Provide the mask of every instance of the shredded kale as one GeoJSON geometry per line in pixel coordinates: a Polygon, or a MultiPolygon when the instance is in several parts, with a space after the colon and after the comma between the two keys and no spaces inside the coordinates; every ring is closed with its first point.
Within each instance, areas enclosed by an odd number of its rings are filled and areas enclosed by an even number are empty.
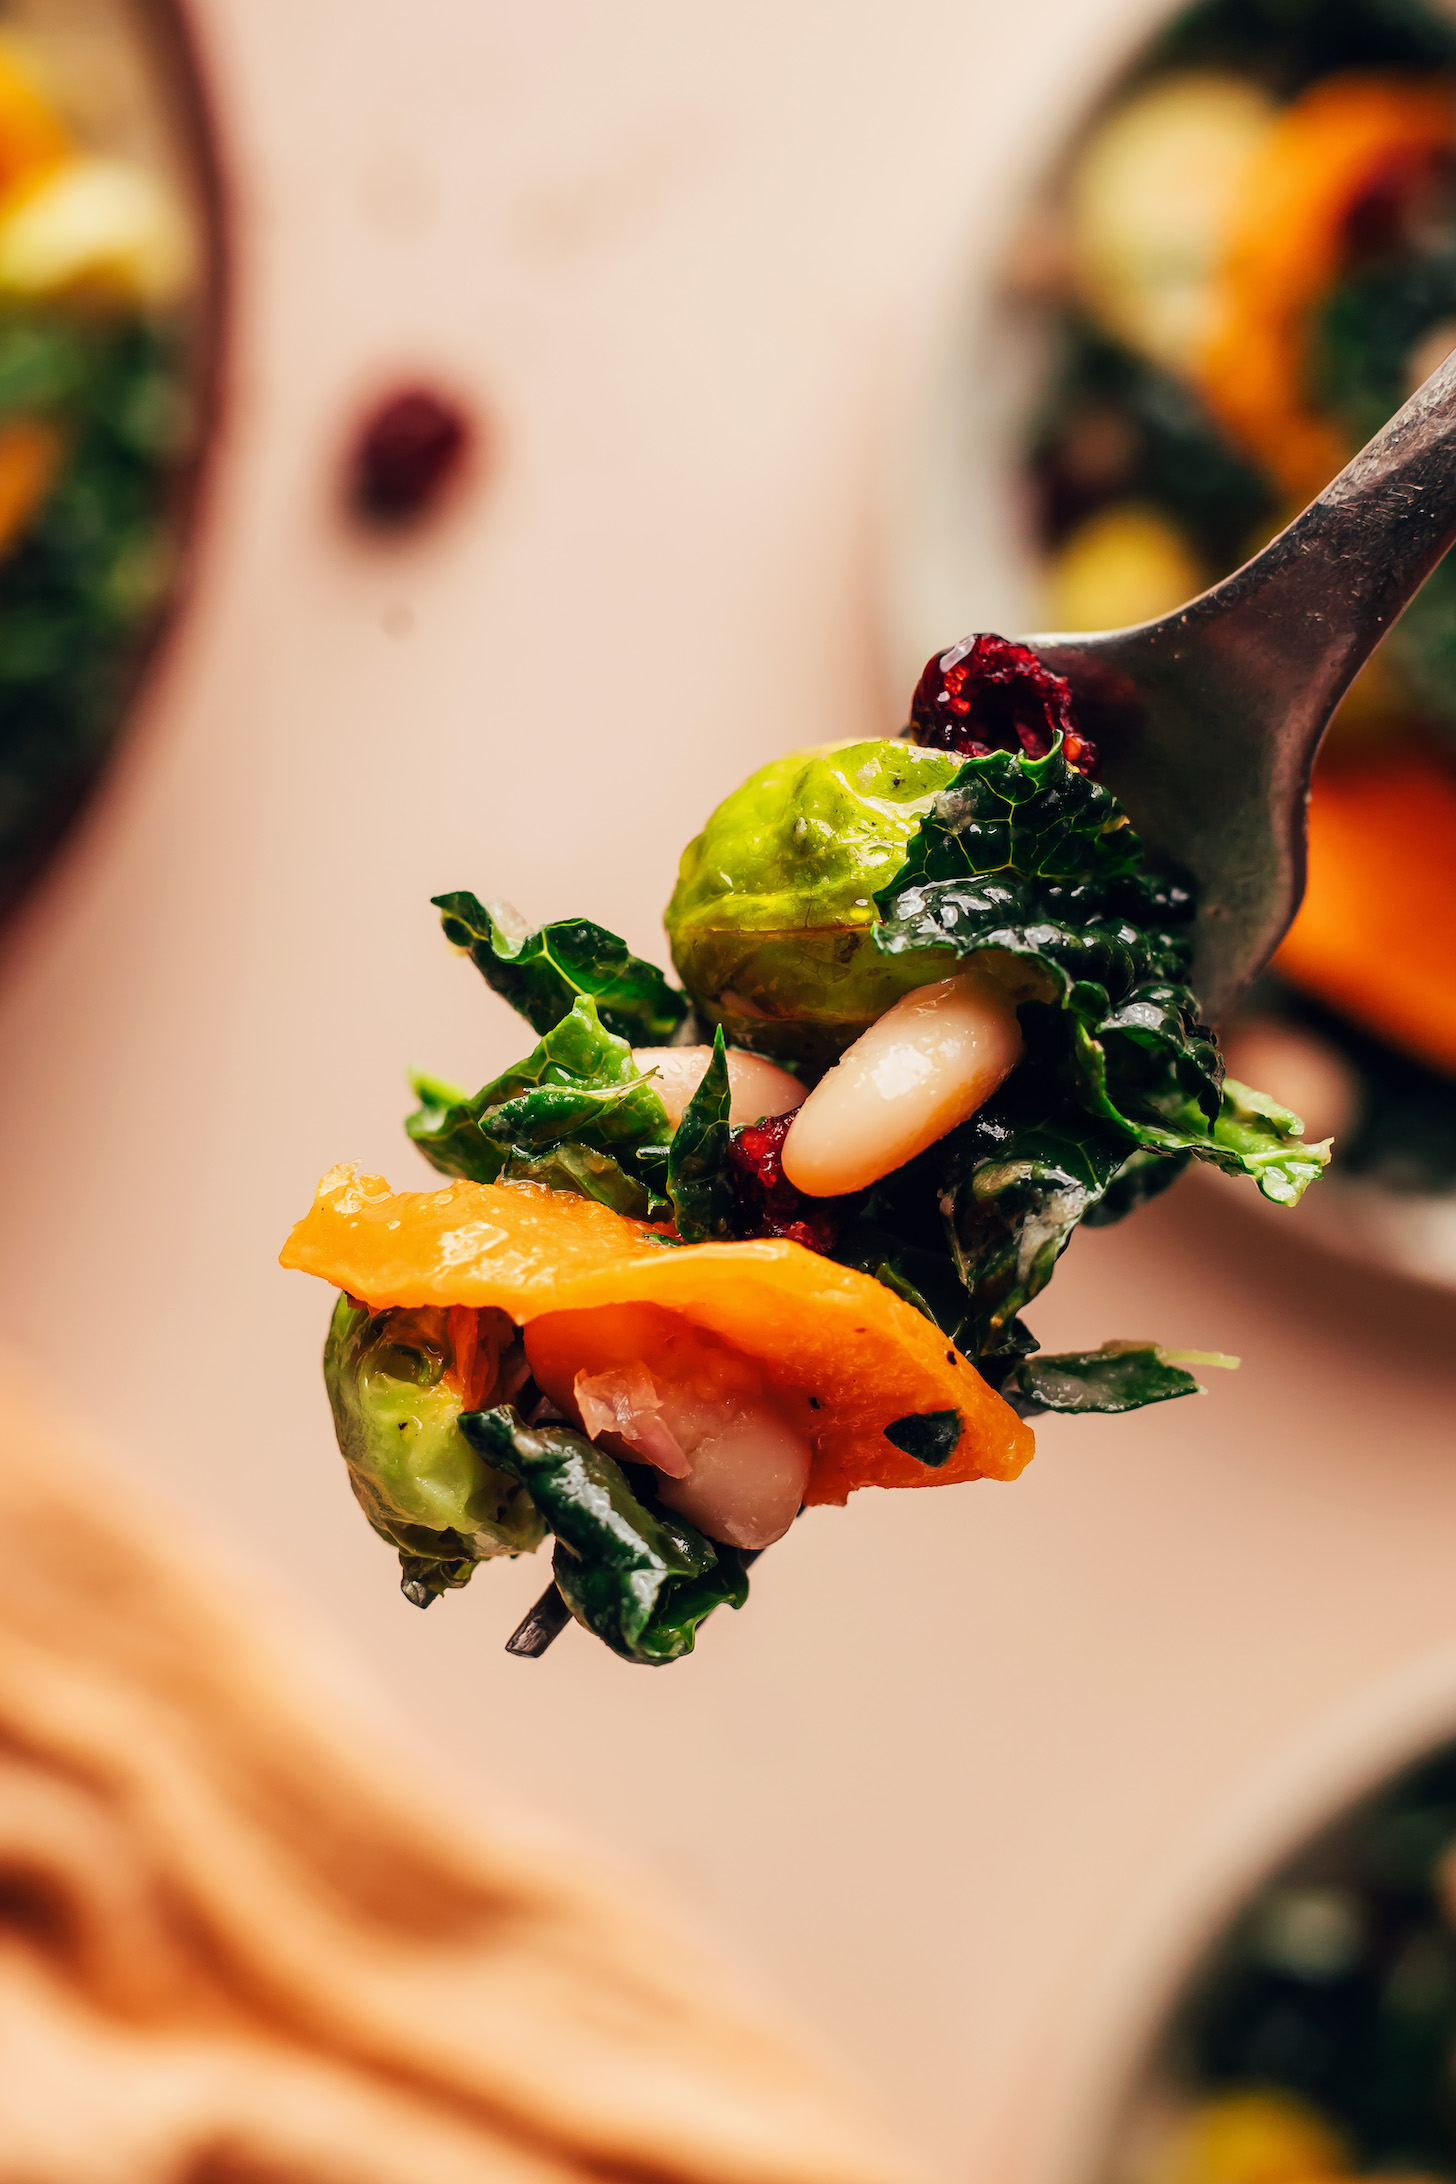
{"type": "Polygon", "coordinates": [[[1132,1341],[1110,1341],[1089,1352],[1034,1355],[1019,1362],[1002,1384],[1002,1392],[1025,1416],[1047,1411],[1075,1414],[1123,1413],[1155,1403],[1202,1392],[1194,1376],[1182,1368],[1189,1363],[1233,1368],[1238,1361],[1213,1353],[1173,1354],[1156,1344],[1132,1341]]]}
{"type": "Polygon", "coordinates": [[[1059,1131],[1088,1149],[1099,1199],[1113,1177],[1101,1172],[1103,1151],[1119,1148],[1114,1171],[1135,1152],[1205,1159],[1232,1173],[1247,1172],[1274,1201],[1291,1205],[1328,1160],[1328,1146],[1305,1146],[1297,1117],[1246,1087],[1224,1084],[1221,1057],[1189,987],[1191,896],[1146,870],[1141,843],[1110,793],[1070,767],[1057,746],[1040,760],[998,751],[969,761],[918,828],[901,873],[875,898],[883,916],[876,943],[890,955],[938,943],[963,957],[993,950],[1025,985],[1025,1015],[1043,1011],[1035,1065],[1016,1072],[1038,1109],[1035,1129],[1059,1131]],[[1061,1094],[1047,1109],[1047,1087],[1061,1094]]]}
{"type": "Polygon", "coordinates": [[[669,1042],[688,1011],[686,1000],[656,967],[633,955],[617,936],[587,920],[564,920],[533,931],[520,932],[513,913],[500,903],[484,905],[470,892],[454,892],[433,899],[448,941],[467,952],[489,984],[541,1034],[550,1031],[582,996],[594,1000],[607,1031],[646,1046],[669,1042]]]}
{"type": "Polygon", "coordinates": [[[711,1062],[673,1134],[667,1168],[667,1189],[673,1205],[678,1233],[686,1243],[720,1239],[732,1236],[735,1192],[729,1164],[730,1137],[729,1116],[731,1096],[722,1026],[716,1028],[711,1062]]]}
{"type": "Polygon", "coordinates": [[[623,1468],[601,1449],[564,1425],[525,1426],[510,1407],[466,1413],[460,1422],[463,1435],[489,1465],[519,1480],[557,1539],[553,1568],[556,1584],[574,1617],[626,1660],[660,1666],[692,1651],[698,1625],[719,1605],[742,1607],[749,1593],[743,1552],[711,1540],[629,1483],[623,1468]]]}
{"type": "Polygon", "coordinates": [[[581,993],[528,1057],[472,1095],[424,1075],[412,1080],[421,1105],[406,1121],[406,1131],[439,1172],[475,1181],[530,1180],[595,1198],[620,1212],[646,1218],[667,1211],[668,1201],[651,1179],[665,1162],[672,1130],[651,1079],[636,1068],[628,1042],[604,1027],[592,998],[581,993]]]}

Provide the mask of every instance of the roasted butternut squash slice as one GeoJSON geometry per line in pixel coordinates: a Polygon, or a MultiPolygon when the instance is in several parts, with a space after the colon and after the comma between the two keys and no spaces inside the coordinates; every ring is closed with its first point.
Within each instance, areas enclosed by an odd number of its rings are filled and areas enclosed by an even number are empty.
{"type": "Polygon", "coordinates": [[[1371,184],[1397,167],[1448,156],[1456,131],[1456,101],[1444,82],[1354,76],[1321,81],[1283,111],[1246,167],[1224,263],[1212,301],[1213,328],[1194,373],[1215,415],[1245,450],[1270,469],[1297,506],[1339,470],[1353,451],[1306,400],[1303,348],[1308,313],[1335,277],[1346,247],[1346,226],[1351,210],[1371,184]]]}
{"type": "Polygon", "coordinates": [[[385,1181],[345,1165],[323,1177],[311,1211],[295,1226],[281,1256],[282,1265],[316,1275],[370,1306],[495,1306],[523,1325],[543,1314],[641,1302],[672,1311],[757,1362],[783,1413],[814,1447],[807,1503],[841,1505],[858,1486],[914,1487],[1016,1477],[1034,1452],[1032,1432],[926,1318],[875,1280],[784,1239],[682,1246],[656,1229],[588,1200],[528,1183],[478,1184],[462,1181],[434,1191],[393,1193],[385,1181]],[[934,1468],[887,1441],[884,1430],[906,1416],[958,1412],[963,1429],[949,1458],[934,1468]]]}

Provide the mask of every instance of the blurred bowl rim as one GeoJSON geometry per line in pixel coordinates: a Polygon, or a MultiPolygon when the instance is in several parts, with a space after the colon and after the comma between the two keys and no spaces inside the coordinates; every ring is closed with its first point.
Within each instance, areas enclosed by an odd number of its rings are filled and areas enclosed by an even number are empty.
{"type": "Polygon", "coordinates": [[[52,876],[62,874],[88,813],[102,801],[122,748],[134,740],[151,688],[164,672],[168,653],[198,590],[198,564],[210,523],[219,444],[227,423],[234,281],[231,202],[212,48],[192,0],[112,0],[117,19],[145,54],[182,167],[199,246],[188,373],[197,416],[194,445],[169,484],[172,515],[185,552],[172,582],[140,637],[116,697],[114,728],[74,796],[56,810],[52,824],[37,836],[27,858],[17,866],[14,888],[0,904],[0,965],[7,961],[52,876]]]}

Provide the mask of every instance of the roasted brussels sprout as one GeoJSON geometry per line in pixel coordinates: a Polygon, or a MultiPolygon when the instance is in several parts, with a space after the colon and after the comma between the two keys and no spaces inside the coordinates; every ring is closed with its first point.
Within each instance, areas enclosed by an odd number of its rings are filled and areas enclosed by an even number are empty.
{"type": "Polygon", "coordinates": [[[730,1044],[819,1068],[827,1066],[904,993],[945,976],[945,956],[930,950],[889,957],[873,944],[874,896],[900,869],[919,823],[961,769],[957,755],[882,738],[795,755],[766,765],[720,805],[685,852],[666,920],[675,965],[692,1003],[710,1023],[723,1023],[730,1044]]]}
{"type": "Polygon", "coordinates": [[[501,1342],[513,1340],[514,1330],[502,1314],[460,1314],[473,1354],[457,1348],[451,1311],[435,1308],[401,1308],[375,1313],[346,1295],[339,1296],[324,1353],[325,1378],[340,1446],[355,1494],[371,1524],[400,1553],[403,1591],[417,1605],[426,1606],[439,1591],[467,1583],[476,1563],[497,1556],[533,1552],[546,1530],[529,1494],[517,1480],[487,1463],[459,1430],[458,1421],[468,1395],[496,1390],[501,1342]]]}

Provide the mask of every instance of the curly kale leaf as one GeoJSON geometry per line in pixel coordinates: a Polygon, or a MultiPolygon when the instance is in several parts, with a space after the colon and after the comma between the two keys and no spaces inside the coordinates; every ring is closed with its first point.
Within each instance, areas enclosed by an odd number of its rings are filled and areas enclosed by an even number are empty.
{"type": "Polygon", "coordinates": [[[1121,1129],[1147,1150],[1172,1153],[1205,1145],[1219,1109],[1222,1063],[1213,1036],[1198,1020],[1196,1003],[1187,986],[1162,983],[1141,985],[1103,1013],[1083,1014],[1073,1002],[1068,1011],[1076,1063],[1078,1096],[1085,1108],[1121,1129]]]}
{"type": "Polygon", "coordinates": [[[1223,1095],[1221,1057],[1188,985],[1190,896],[1144,870],[1142,845],[1108,792],[1069,767],[1058,745],[1041,760],[1000,752],[969,761],[921,823],[900,873],[875,899],[883,917],[875,941],[891,955],[938,944],[962,957],[993,950],[1029,997],[1059,1013],[1068,1068],[1060,1074],[1069,1102],[1122,1137],[1122,1158],[1139,1148],[1158,1155],[1188,1155],[1253,1176],[1267,1195],[1291,1205],[1328,1158],[1328,1147],[1303,1147],[1296,1118],[1256,1094],[1223,1095]]]}
{"type": "Polygon", "coordinates": [[[1173,1353],[1153,1343],[1111,1340],[1090,1352],[1033,1355],[1021,1360],[1002,1384],[1002,1392],[1027,1414],[1043,1411],[1077,1414],[1127,1412],[1155,1403],[1203,1392],[1197,1380],[1184,1367],[1187,1363],[1233,1367],[1239,1361],[1214,1353],[1173,1353]]]}
{"type": "Polygon", "coordinates": [[[647,1179],[673,1133],[651,1079],[638,1070],[628,1043],[602,1025],[593,999],[579,994],[569,1012],[544,1036],[529,1057],[471,1096],[429,1077],[413,1080],[422,1106],[406,1120],[407,1133],[439,1172],[476,1181],[533,1180],[598,1199],[618,1211],[644,1218],[665,1210],[666,1201],[647,1179]]]}
{"type": "Polygon", "coordinates": [[[411,1086],[421,1104],[405,1121],[405,1131],[439,1172],[477,1182],[494,1182],[502,1176],[511,1148],[481,1130],[471,1096],[463,1088],[418,1072],[411,1078],[411,1086]]]}
{"type": "Polygon", "coordinates": [[[543,1037],[533,1053],[485,1087],[474,1100],[479,1125],[490,1134],[531,1153],[545,1151],[566,1140],[604,1148],[666,1141],[670,1133],[666,1112],[650,1080],[638,1070],[629,1045],[601,1023],[594,1000],[579,995],[569,1013],[543,1037]]]}
{"type": "Polygon", "coordinates": [[[1005,1351],[1016,1337],[1018,1316],[1046,1285],[1078,1224],[1103,1196],[1123,1165],[1128,1146],[1121,1135],[1068,1105],[1049,1112],[1029,1103],[1013,1082],[948,1141],[940,1201],[949,1249],[968,1300],[962,1348],[977,1359],[1005,1351]]]}
{"type": "Polygon", "coordinates": [[[692,1650],[698,1625],[718,1605],[743,1606],[749,1589],[741,1551],[711,1541],[671,1512],[652,1508],[632,1490],[620,1465],[585,1438],[563,1426],[525,1427],[509,1406],[465,1414],[460,1430],[488,1463],[520,1480],[557,1538],[554,1572],[557,1586],[576,1619],[625,1659],[649,1665],[665,1664],[692,1650]]]}
{"type": "Polygon", "coordinates": [[[976,1332],[971,1303],[941,1234],[934,1249],[915,1242],[872,1219],[863,1217],[848,1228],[831,1254],[835,1260],[872,1276],[933,1322],[964,1354],[976,1355],[976,1332]]]}
{"type": "Polygon", "coordinates": [[[492,988],[522,1014],[539,1034],[551,1031],[584,995],[597,1003],[602,1023],[615,1035],[645,1045],[668,1043],[687,1012],[687,1001],[655,966],[634,956],[618,936],[588,920],[566,920],[524,932],[515,913],[502,903],[482,905],[472,892],[460,891],[432,898],[448,941],[467,952],[492,988]]]}
{"type": "Polygon", "coordinates": [[[532,1182],[554,1190],[566,1190],[594,1200],[627,1217],[653,1221],[669,1213],[669,1202],[643,1174],[632,1174],[617,1160],[596,1148],[568,1142],[541,1154],[530,1155],[512,1151],[502,1171],[502,1180],[532,1182]]]}
{"type": "Polygon", "coordinates": [[[1193,1156],[1187,1150],[1168,1156],[1140,1146],[1130,1153],[1101,1197],[1090,1206],[1084,1216],[1085,1225],[1092,1228],[1114,1225],[1170,1187],[1186,1170],[1193,1156]]]}
{"type": "Polygon", "coordinates": [[[716,1030],[711,1061],[673,1135],[667,1165],[667,1188],[674,1208],[678,1235],[687,1243],[727,1238],[734,1232],[735,1191],[729,1165],[731,1093],[722,1025],[716,1030]]]}
{"type": "Polygon", "coordinates": [[[1214,1125],[1212,1150],[1200,1156],[1211,1159],[1227,1173],[1252,1175],[1262,1193],[1277,1204],[1296,1204],[1306,1187],[1319,1176],[1331,1157],[1332,1139],[1305,1144],[1302,1121],[1267,1095],[1226,1077],[1219,1114],[1214,1125]]]}
{"type": "Polygon", "coordinates": [[[494,1467],[464,1438],[460,1429],[461,1397],[446,1376],[454,1357],[447,1312],[433,1308],[372,1311],[343,1294],[334,1311],[324,1351],[324,1373],[338,1441],[354,1492],[371,1526],[400,1553],[403,1591],[417,1605],[426,1606],[441,1590],[466,1584],[477,1562],[497,1555],[533,1552],[546,1528],[515,1473],[494,1467]]]}
{"type": "MultiPolygon", "coordinates": [[[[1142,844],[1111,793],[1068,765],[1059,739],[1044,757],[1033,759],[1020,752],[995,751],[969,761],[941,794],[909,843],[905,865],[876,900],[888,923],[894,924],[894,900],[908,889],[927,889],[930,909],[947,884],[996,876],[1009,886],[1024,883],[1078,888],[1141,874],[1142,844]]],[[[891,946],[890,953],[938,937],[930,930],[918,941],[903,940],[891,946]]]]}

